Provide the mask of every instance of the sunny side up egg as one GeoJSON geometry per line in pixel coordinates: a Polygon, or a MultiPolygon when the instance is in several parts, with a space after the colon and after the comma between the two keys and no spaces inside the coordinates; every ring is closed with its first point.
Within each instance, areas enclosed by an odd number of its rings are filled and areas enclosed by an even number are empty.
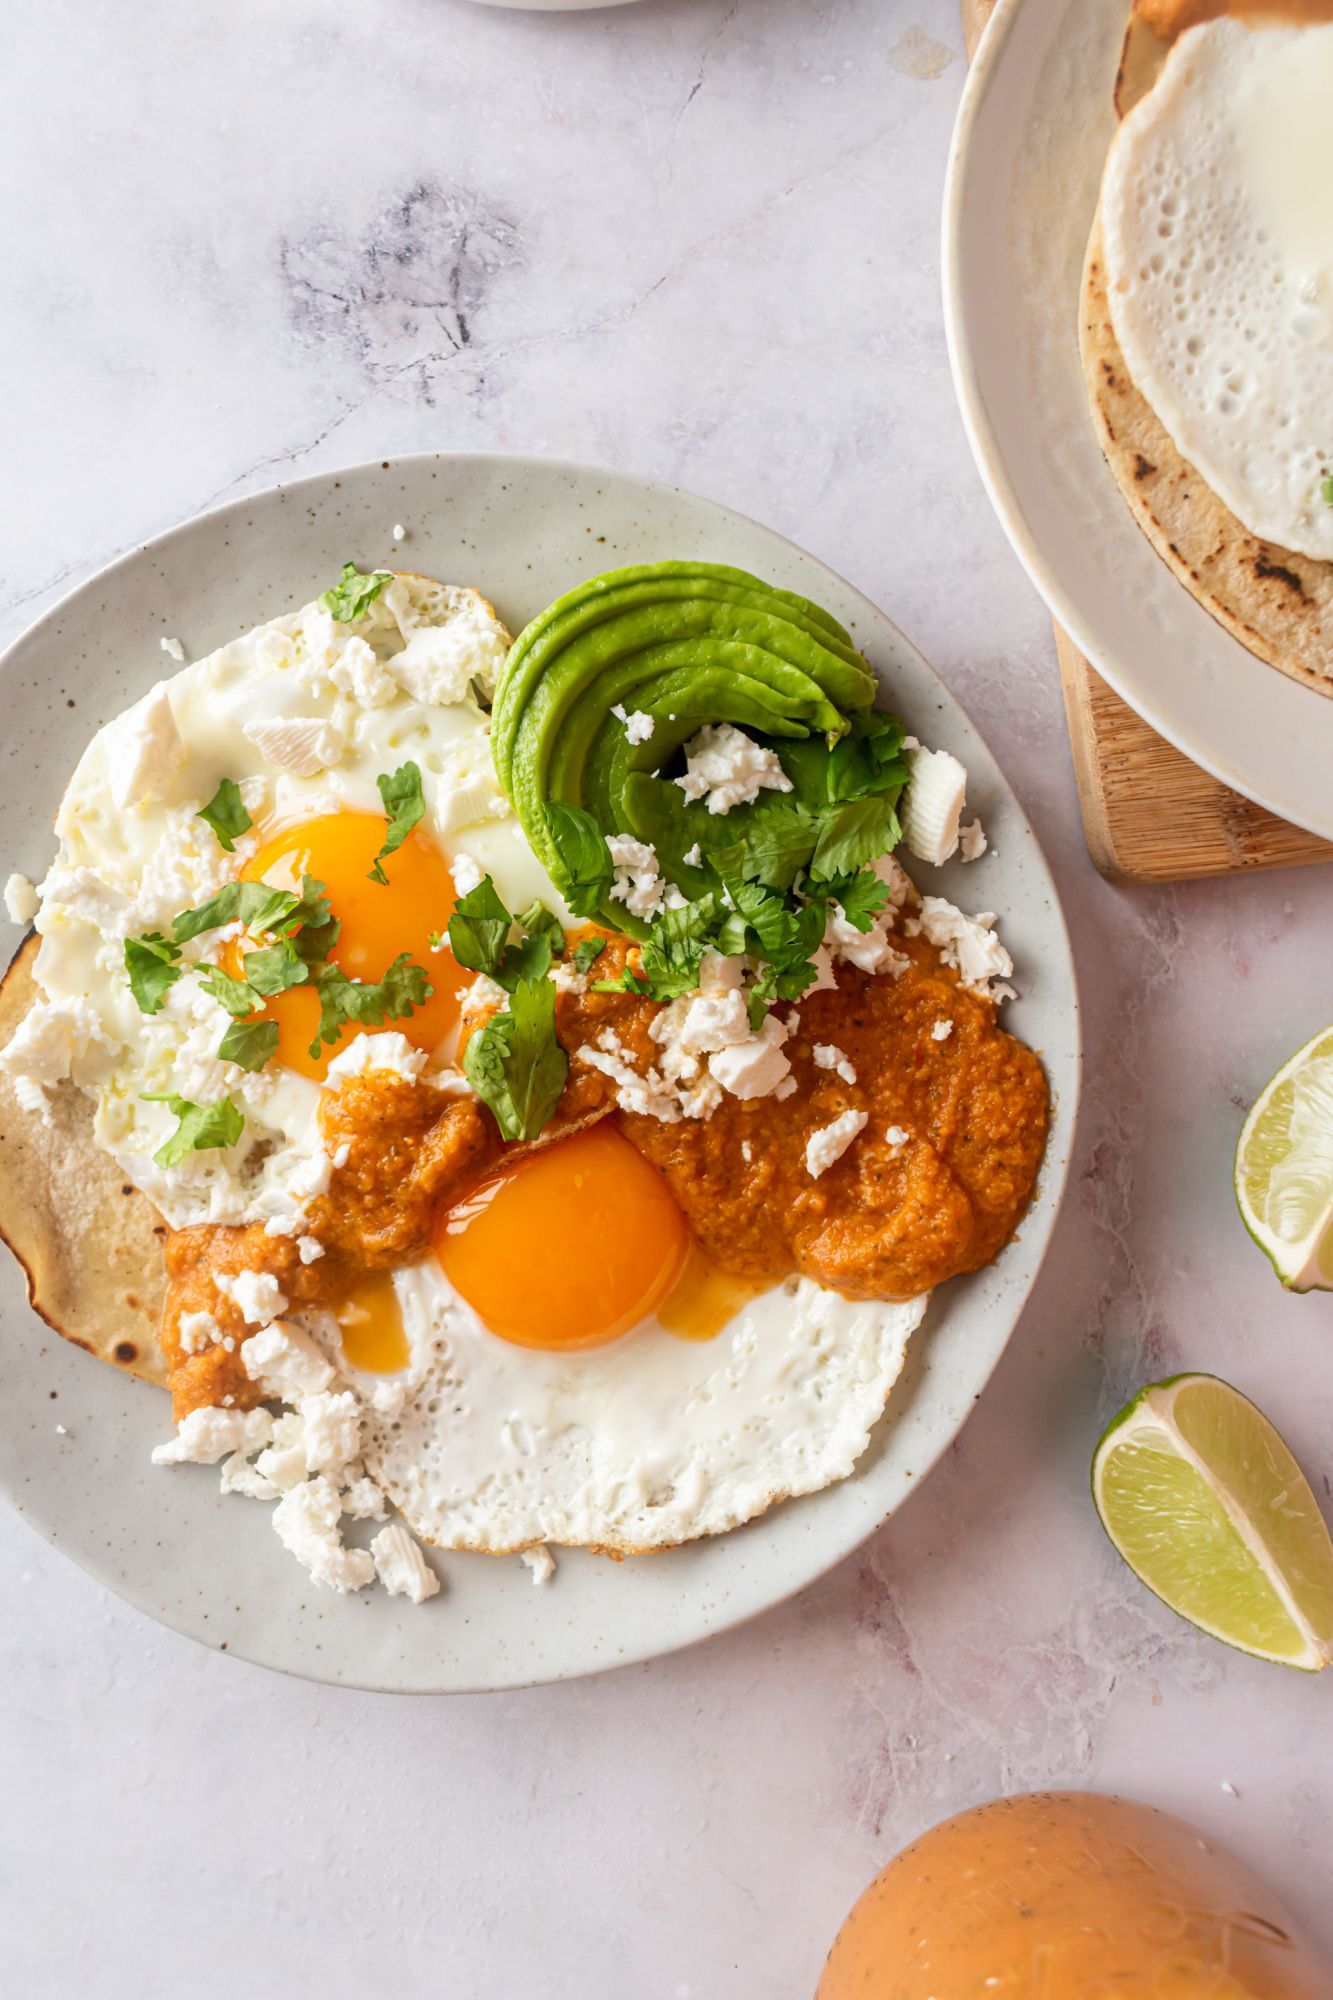
{"type": "MultiPolygon", "coordinates": [[[[366,1467],[419,1536],[443,1548],[502,1554],[545,1542],[627,1554],[658,1550],[737,1527],[786,1497],[815,1492],[850,1475],[870,1443],[927,1302],[855,1302],[794,1277],[749,1298],[712,1339],[681,1338],[655,1311],[620,1339],[575,1351],[542,1351],[497,1338],[433,1264],[426,1262],[393,1278],[410,1352],[401,1398],[367,1407],[362,1440],[366,1467]]],[[[576,1258],[573,1246],[544,1260],[545,1282],[554,1298],[576,1258]]]]}
{"type": "MultiPolygon", "coordinates": [[[[401,576],[386,586],[350,633],[317,604],[265,624],[180,671],[96,734],[71,778],[56,823],[62,851],[44,886],[36,976],[46,996],[77,1008],[81,1032],[71,1074],[96,1097],[96,1137],[174,1226],[280,1217],[308,1195],[320,1177],[319,1081],[355,1026],[311,1057],[318,1003],[296,988],[269,1003],[280,1030],[277,1059],[253,1074],[216,1057],[230,1018],[195,977],[176,980],[157,1013],[140,1012],[125,978],[125,938],[171,931],[174,919],[238,877],[296,889],[305,873],[320,879],[343,929],[330,957],[354,978],[378,978],[400,952],[425,969],[434,991],[425,1005],[391,1025],[431,1055],[451,1055],[466,975],[430,941],[443,935],[454,904],[454,870],[489,874],[513,909],[540,898],[562,918],[568,914],[500,792],[489,756],[488,721],[472,690],[489,695],[509,643],[505,628],[477,593],[401,576]],[[193,1153],[167,1173],[152,1158],[176,1120],[160,1097],[168,1093],[202,1104],[230,1095],[246,1114],[239,1144],[193,1153]],[[420,767],[425,814],[394,856],[387,884],[367,880],[387,827],[377,780],[410,760],[420,767]],[[199,813],[225,777],[238,784],[252,825],[227,851],[199,813]]],[[[225,928],[186,944],[184,961],[238,970],[235,940],[225,928]]]]}

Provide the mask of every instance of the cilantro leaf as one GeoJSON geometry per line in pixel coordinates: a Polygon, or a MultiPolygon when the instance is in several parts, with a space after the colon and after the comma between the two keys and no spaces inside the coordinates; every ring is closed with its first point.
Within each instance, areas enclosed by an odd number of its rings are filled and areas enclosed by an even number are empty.
{"type": "Polygon", "coordinates": [[[384,571],[362,574],[351,561],[345,562],[339,581],[321,595],[319,602],[339,623],[350,623],[362,616],[392,578],[392,572],[384,571]]]}
{"type": "Polygon", "coordinates": [[[545,936],[549,942],[553,957],[559,957],[564,949],[565,938],[563,927],[557,917],[539,899],[535,899],[518,917],[517,921],[524,935],[531,938],[545,936]]]}
{"type": "Polygon", "coordinates": [[[204,991],[234,1017],[243,1017],[254,1010],[258,996],[245,980],[233,977],[220,967],[210,966],[201,981],[204,991]]]}
{"type": "Polygon", "coordinates": [[[554,850],[552,874],[572,913],[583,918],[593,914],[605,898],[615,872],[608,844],[596,820],[586,810],[557,801],[548,801],[544,807],[545,825],[554,850]]]}
{"type": "Polygon", "coordinates": [[[224,926],[238,920],[249,928],[261,913],[267,918],[273,905],[272,921],[280,920],[277,907],[282,904],[286,913],[295,908],[299,899],[291,892],[273,890],[267,883],[235,880],[225,884],[204,903],[179,914],[173,922],[173,935],[177,943],[184,943],[210,930],[224,926]]]}
{"type": "Polygon", "coordinates": [[[535,1139],[553,1114],[567,1078],[568,1058],[556,1039],[554,1020],[554,985],[543,978],[520,981],[513,993],[509,1010],[497,1014],[468,1040],[463,1055],[463,1068],[467,1079],[492,1112],[503,1137],[510,1141],[535,1139]]]}
{"type": "Polygon", "coordinates": [[[888,886],[869,868],[844,878],[837,878],[819,887],[829,890],[829,900],[838,902],[847,921],[864,934],[871,929],[875,918],[887,902],[889,895],[888,886]]]}
{"type": "Polygon", "coordinates": [[[902,749],[904,734],[901,724],[881,711],[871,711],[855,719],[853,730],[830,751],[827,783],[830,802],[838,802],[892,791],[896,795],[908,778],[908,767],[902,749]]]}
{"type": "Polygon", "coordinates": [[[757,883],[734,881],[728,884],[736,912],[759,939],[762,957],[781,957],[795,942],[798,934],[799,914],[782,895],[757,883]]]}
{"type": "Polygon", "coordinates": [[[818,842],[811,864],[811,875],[818,881],[825,881],[854,872],[892,849],[900,837],[900,826],[894,803],[883,794],[845,801],[832,807],[823,817],[818,842]]]}
{"type": "Polygon", "coordinates": [[[307,874],[299,897],[294,891],[273,888],[265,882],[235,880],[228,882],[203,904],[181,913],[173,922],[173,937],[181,944],[205,932],[239,920],[249,930],[287,937],[302,929],[322,934],[335,924],[322,883],[307,874]]]}
{"type": "Polygon", "coordinates": [[[594,938],[586,938],[579,941],[572,954],[575,971],[581,976],[587,973],[606,949],[605,941],[594,938]]]}
{"type": "Polygon", "coordinates": [[[178,1121],[177,1128],[153,1155],[155,1163],[167,1170],[178,1165],[193,1151],[230,1147],[238,1141],[244,1128],[244,1115],[229,1097],[210,1105],[200,1105],[173,1093],[143,1094],[146,1100],[166,1103],[178,1121]]]}
{"type": "Polygon", "coordinates": [[[246,981],[256,995],[267,998],[307,981],[310,975],[309,966],[290,940],[285,939],[277,944],[246,953],[242,961],[246,981]]]}
{"type": "Polygon", "coordinates": [[[815,848],[820,825],[811,810],[798,803],[757,805],[747,821],[742,844],[744,855],[740,871],[745,879],[757,881],[780,890],[789,890],[800,870],[808,865],[815,848]]]}
{"type": "Polygon", "coordinates": [[[456,902],[448,924],[449,949],[461,967],[493,977],[497,974],[512,921],[510,913],[499,897],[491,877],[487,874],[477,886],[456,902]]]}
{"type": "Polygon", "coordinates": [[[159,933],[151,932],[137,938],[126,938],[124,945],[124,961],[132,993],[141,1012],[150,1015],[157,1014],[165,1003],[167,994],[184,969],[177,962],[181,956],[179,947],[159,933]]]}
{"type": "Polygon", "coordinates": [[[195,815],[211,826],[224,852],[233,852],[235,839],[250,829],[253,823],[244,805],[238,785],[230,778],[223,778],[212,800],[195,815]]]}
{"type": "Polygon", "coordinates": [[[651,998],[667,1002],[697,987],[700,967],[720,915],[719,899],[710,892],[700,899],[659,915],[641,947],[643,974],[651,998]]]}
{"type": "Polygon", "coordinates": [[[391,774],[380,774],[376,780],[389,822],[384,841],[367,878],[386,885],[389,879],[382,865],[384,860],[398,849],[422,817],[425,809],[420,770],[416,762],[408,761],[391,774]]]}
{"type": "Polygon", "coordinates": [[[648,982],[633,972],[627,963],[616,978],[599,980],[593,983],[592,991],[602,993],[622,992],[645,997],[649,996],[650,990],[648,982]]]}
{"type": "Polygon", "coordinates": [[[365,1026],[381,1026],[385,1020],[407,1018],[432,995],[434,990],[423,968],[410,964],[406,950],[393,961],[379,982],[354,981],[339,967],[328,962],[310,968],[310,982],[320,999],[320,1018],[317,1033],[308,1050],[312,1058],[317,1057],[323,1044],[335,1042],[344,1026],[352,1022],[365,1026]]]}
{"type": "Polygon", "coordinates": [[[247,1071],[260,1071],[277,1049],[280,1031],[277,1022],[236,1020],[231,1023],[224,1034],[217,1051],[219,1058],[231,1061],[247,1071]]]}
{"type": "Polygon", "coordinates": [[[495,977],[511,992],[522,979],[544,978],[554,960],[564,949],[564,932],[557,918],[537,899],[517,919],[523,934],[519,944],[505,946],[495,977]]]}

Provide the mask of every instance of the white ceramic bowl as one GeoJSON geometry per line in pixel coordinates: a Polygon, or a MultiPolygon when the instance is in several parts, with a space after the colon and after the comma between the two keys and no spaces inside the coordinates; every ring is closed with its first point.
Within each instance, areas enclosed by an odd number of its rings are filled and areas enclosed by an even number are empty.
{"type": "Polygon", "coordinates": [[[381,1689],[422,1691],[497,1688],[580,1674],[662,1653],[738,1622],[800,1589],[857,1546],[913,1489],[960,1428],[1008,1341],[1050,1236],[1066,1172],[1078,1089],[1078,1014],[1068,942],[1051,877],[1026,820],[981,740],[947,691],[883,614],[814,558],[740,515],[658,483],[543,459],[430,454],[324,474],[237,501],[179,527],[101,572],[40,620],[0,661],[0,697],[13,752],[0,801],[0,856],[39,880],[51,855],[50,821],[65,780],[90,733],[162,674],[161,635],[179,635],[196,658],[246,626],[313,597],[351,556],[366,566],[388,561],[480,587],[514,630],[575,581],[621,564],[680,555],[734,563],[822,602],[848,626],[883,678],[886,698],[928,739],[961,755],[998,855],[943,873],[946,894],[997,911],[1018,967],[1013,1027],[1044,1055],[1058,1107],[1037,1200],[1017,1239],[993,1268],[942,1289],[914,1342],[907,1370],[862,1470],[841,1486],[782,1507],[740,1532],[673,1553],[617,1564],[578,1552],[560,1554],[557,1579],[537,1589],[516,1557],[440,1556],[445,1591],[422,1609],[378,1593],[344,1599],[314,1588],[272,1534],[269,1507],[219,1494],[216,1469],[152,1470],[148,1453],[170,1430],[165,1398],[62,1343],[28,1309],[17,1264],[0,1254],[0,1328],[6,1389],[0,1404],[0,1475],[6,1495],[42,1533],[117,1593],[172,1627],[247,1658],[312,1678],[381,1689]],[[410,531],[401,547],[390,539],[395,521],[410,531]]]}
{"type": "Polygon", "coordinates": [[[1333,700],[1284,676],[1246,651],[1187,593],[1139,530],[1105,464],[1088,408],[1078,348],[1078,312],[1082,264],[1114,122],[1111,94],[1130,0],[999,0],[967,79],[950,158],[944,214],[945,308],[955,384],[977,462],[1007,534],[1054,615],[1097,670],[1157,731],[1230,786],[1297,824],[1333,839],[1333,700]]]}

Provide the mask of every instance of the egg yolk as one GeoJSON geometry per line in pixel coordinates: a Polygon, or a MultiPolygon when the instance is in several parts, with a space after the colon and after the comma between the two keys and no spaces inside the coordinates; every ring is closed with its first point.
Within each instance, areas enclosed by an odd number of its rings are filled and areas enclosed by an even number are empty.
{"type": "Polygon", "coordinates": [[[373,1373],[395,1373],[408,1366],[409,1346],[391,1272],[373,1269],[360,1276],[334,1312],[340,1330],[344,1357],[352,1368],[373,1373]]]}
{"type": "Polygon", "coordinates": [[[657,1311],[658,1320],[667,1331],[687,1340],[704,1341],[714,1338],[748,1303],[769,1288],[770,1280],[748,1278],[723,1271],[706,1257],[697,1244],[692,1242],[678,1278],[657,1311]]]}
{"type": "Polygon", "coordinates": [[[571,1138],[534,1151],[480,1183],[465,1201],[442,1216],[436,1227],[434,1250],[447,1279],[493,1333],[520,1346],[555,1350],[586,1348],[613,1340],[653,1312],[672,1287],[685,1261],[690,1241],[684,1217],[658,1173],[614,1128],[604,1121],[571,1138]]]}
{"type": "MultiPolygon", "coordinates": [[[[386,1018],[380,1027],[399,1031],[419,1049],[434,1050],[456,1026],[460,1011],[456,997],[460,971],[449,951],[432,952],[429,937],[445,929],[456,898],[448,863],[434,843],[417,828],[383,864],[387,885],[368,878],[386,836],[387,820],[378,814],[344,812],[319,817],[284,828],[266,841],[242,871],[242,877],[299,892],[306,874],[322,882],[333,912],[343,926],[329,958],[351,977],[366,982],[378,981],[401,952],[425,971],[434,992],[410,1017],[386,1018]]],[[[320,1006],[315,992],[296,986],[268,1000],[262,1016],[279,1024],[278,1060],[292,1070],[322,1080],[333,1057],[349,1038],[366,1031],[360,1024],[344,1025],[337,1040],[312,1057],[309,1052],[318,1030],[320,1006]]],[[[231,946],[227,954],[227,969],[238,974],[243,956],[231,946]]]]}

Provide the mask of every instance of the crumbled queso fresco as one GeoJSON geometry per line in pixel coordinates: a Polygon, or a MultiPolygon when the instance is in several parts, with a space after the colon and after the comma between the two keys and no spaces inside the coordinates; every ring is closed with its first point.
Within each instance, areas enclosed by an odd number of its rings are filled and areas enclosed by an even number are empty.
{"type": "MultiPolygon", "coordinates": [[[[286,1407],[276,1416],[266,1409],[199,1408],[185,1416],[172,1440],[153,1449],[154,1465],[221,1464],[222,1492],[274,1503],[274,1532],[319,1585],[344,1593],[362,1590],[378,1580],[386,1591],[420,1605],[440,1590],[440,1580],[405,1524],[388,1521],[363,1549],[344,1543],[342,1521],[386,1521],[388,1500],[360,1463],[362,1415],[358,1395],[349,1388],[338,1388],[335,1366],[310,1332],[299,1324],[272,1317],[241,1345],[242,1364],[266,1395],[286,1407]]],[[[235,1302],[257,1301],[274,1282],[266,1273],[240,1272],[229,1284],[235,1302]]],[[[207,1327],[188,1328],[190,1348],[207,1334],[207,1327]]],[[[202,1323],[209,1314],[188,1316],[202,1323]]]]}

